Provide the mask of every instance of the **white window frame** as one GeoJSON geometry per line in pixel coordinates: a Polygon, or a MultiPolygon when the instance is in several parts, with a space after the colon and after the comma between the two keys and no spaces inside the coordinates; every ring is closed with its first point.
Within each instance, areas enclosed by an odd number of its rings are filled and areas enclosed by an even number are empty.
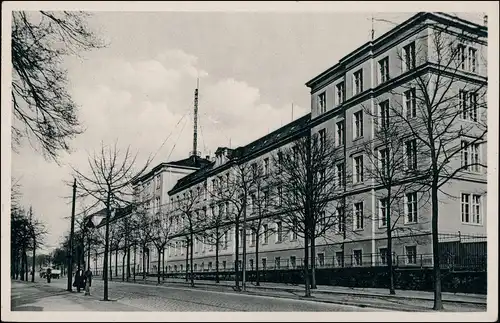
{"type": "Polygon", "coordinates": [[[358,267],[362,267],[363,265],[363,250],[361,249],[353,249],[353,266],[358,267]],[[360,263],[358,264],[356,260],[356,252],[359,251],[360,253],[360,263]]]}
{"type": "Polygon", "coordinates": [[[364,171],[363,167],[364,167],[363,155],[352,156],[353,160],[353,182],[354,184],[363,183],[364,181],[364,171]],[[358,160],[359,161],[361,162],[359,164],[358,160]]]}
{"type": "Polygon", "coordinates": [[[404,112],[404,114],[408,119],[413,118],[415,118],[417,113],[416,96],[416,89],[417,88],[413,87],[403,92],[404,112]]]}
{"type": "Polygon", "coordinates": [[[269,158],[264,158],[264,176],[270,175],[269,174],[269,158]]]}
{"type": "Polygon", "coordinates": [[[318,252],[316,256],[318,263],[318,267],[325,267],[325,262],[326,258],[325,257],[325,253],[323,252],[319,252],[319,254],[318,252]],[[320,255],[322,255],[323,264],[322,265],[320,259],[321,259],[320,255]]]}
{"type": "Polygon", "coordinates": [[[386,247],[381,247],[383,248],[379,248],[379,254],[380,264],[383,265],[388,265],[388,261],[387,257],[388,253],[388,248],[386,247]],[[382,250],[385,250],[385,259],[383,258],[382,257],[382,250]]]}
{"type": "Polygon", "coordinates": [[[483,196],[480,194],[461,192],[461,212],[460,210],[461,217],[461,223],[465,225],[469,225],[482,226],[483,222],[483,196]],[[468,215],[469,221],[466,221],[464,209],[468,209],[468,215]],[[477,196],[479,202],[477,205],[474,201],[477,196]],[[464,203],[464,197],[467,197],[467,201],[464,203]],[[477,206],[480,210],[475,210],[477,206]],[[476,215],[476,211],[478,212],[476,215]]]}
{"type": "Polygon", "coordinates": [[[408,265],[416,265],[417,263],[417,258],[418,252],[417,245],[405,245],[404,249],[405,255],[405,263],[408,265]],[[414,262],[411,261],[409,257],[408,248],[414,248],[415,250],[414,258],[414,262]]]}
{"type": "Polygon", "coordinates": [[[338,121],[337,121],[335,125],[336,135],[336,146],[339,147],[344,145],[345,137],[345,120],[343,119],[338,121]]]}
{"type": "Polygon", "coordinates": [[[343,188],[345,184],[344,171],[345,163],[343,162],[341,162],[336,164],[336,174],[337,188],[343,188]]]}
{"type": "Polygon", "coordinates": [[[415,138],[405,141],[405,169],[409,171],[410,170],[414,170],[418,168],[417,153],[417,143],[415,138]],[[410,152],[410,154],[407,153],[410,152]]]}
{"type": "Polygon", "coordinates": [[[318,114],[322,114],[326,112],[326,100],[327,102],[326,95],[326,91],[323,92],[318,94],[317,100],[318,100],[317,104],[318,110],[318,114]]]}
{"type": "Polygon", "coordinates": [[[378,75],[379,85],[384,83],[388,81],[390,79],[389,64],[389,56],[386,56],[378,61],[378,75]]]}
{"type": "Polygon", "coordinates": [[[387,197],[385,197],[378,200],[378,220],[379,218],[378,224],[379,228],[383,228],[387,227],[388,223],[387,222],[388,218],[387,217],[387,208],[388,210],[389,201],[387,197]],[[385,224],[382,222],[384,222],[383,219],[385,219],[385,224]],[[384,202],[386,203],[384,208],[384,202]],[[385,215],[384,213],[385,211],[385,215]]]}
{"type": "Polygon", "coordinates": [[[263,240],[262,244],[265,245],[269,243],[269,225],[267,224],[263,224],[263,234],[262,236],[263,240]]]}
{"type": "Polygon", "coordinates": [[[388,176],[390,171],[390,167],[389,163],[390,159],[390,151],[389,147],[383,147],[379,149],[378,150],[378,165],[381,175],[385,177],[384,178],[388,176]]]}
{"type": "Polygon", "coordinates": [[[292,269],[297,267],[297,259],[296,255],[290,255],[289,257],[289,261],[290,265],[292,268],[292,269]],[[292,257],[294,261],[293,262],[292,264],[292,257]]]}
{"type": "Polygon", "coordinates": [[[354,231],[363,230],[364,228],[363,210],[364,206],[364,202],[360,201],[362,202],[357,202],[353,204],[353,229],[354,231]],[[360,208],[357,207],[361,206],[360,207],[360,208]]]}
{"type": "Polygon", "coordinates": [[[337,266],[341,267],[343,262],[345,263],[345,259],[344,252],[342,251],[337,251],[334,253],[335,261],[337,264],[337,266]],[[341,257],[339,260],[339,253],[341,257]]]}
{"type": "Polygon", "coordinates": [[[326,144],[326,128],[323,128],[318,131],[320,147],[324,147],[326,144]]]}
{"type": "Polygon", "coordinates": [[[353,96],[357,95],[363,92],[363,69],[359,69],[353,73],[353,96]]]}
{"type": "Polygon", "coordinates": [[[461,143],[461,166],[467,167],[462,170],[470,173],[481,173],[483,168],[479,165],[481,162],[481,144],[476,142],[477,143],[470,143],[470,141],[466,139],[462,139],[460,145],[461,143]],[[465,149],[464,146],[468,146],[465,149]]]}
{"type": "Polygon", "coordinates": [[[477,73],[478,69],[478,61],[477,57],[478,49],[474,47],[470,46],[467,49],[467,63],[468,71],[472,73],[477,73]],[[474,55],[471,54],[473,53],[474,55]]]}
{"type": "Polygon", "coordinates": [[[416,65],[416,46],[415,41],[413,41],[403,46],[402,51],[403,55],[402,56],[402,63],[403,63],[402,67],[403,73],[415,69],[416,65]],[[410,59],[410,63],[408,63],[408,59],[410,59]],[[409,52],[407,51],[410,50],[409,52]]]}
{"type": "Polygon", "coordinates": [[[280,221],[279,221],[275,223],[276,225],[276,230],[275,243],[282,243],[283,241],[283,223],[280,221]]]}
{"type": "Polygon", "coordinates": [[[378,111],[379,109],[378,118],[378,129],[381,130],[388,126],[390,121],[390,101],[391,100],[387,99],[378,104],[378,111]]]}
{"type": "Polygon", "coordinates": [[[364,137],[364,115],[363,110],[360,110],[353,113],[353,140],[364,137]]]}
{"type": "Polygon", "coordinates": [[[336,102],[337,106],[342,104],[345,100],[345,82],[342,80],[341,82],[337,83],[335,87],[336,91],[336,102]]]}
{"type": "Polygon", "coordinates": [[[413,224],[418,223],[418,193],[416,192],[407,192],[409,193],[405,193],[404,200],[404,204],[405,216],[404,223],[407,224],[413,224]],[[415,197],[413,198],[415,199],[411,201],[412,203],[412,214],[412,221],[409,221],[409,215],[410,217],[409,209],[410,203],[409,196],[415,197]]]}
{"type": "Polygon", "coordinates": [[[263,269],[267,268],[267,257],[261,257],[261,263],[260,261],[262,268],[263,269]],[[265,267],[264,265],[265,263],[265,267]]]}

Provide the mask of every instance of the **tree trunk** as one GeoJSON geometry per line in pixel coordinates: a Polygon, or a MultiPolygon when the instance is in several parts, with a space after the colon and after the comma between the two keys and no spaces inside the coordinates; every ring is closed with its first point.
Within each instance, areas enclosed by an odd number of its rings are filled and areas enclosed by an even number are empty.
{"type": "MultiPolygon", "coordinates": [[[[311,233],[311,243],[310,241],[311,247],[311,289],[317,289],[316,282],[315,267],[316,269],[316,259],[315,240],[315,234],[313,233],[311,233]]],[[[311,231],[314,230],[313,228],[311,231]]]]}
{"type": "Polygon", "coordinates": [[[434,303],[433,310],[443,310],[442,295],[441,277],[440,266],[439,247],[438,232],[438,217],[439,211],[438,206],[438,189],[437,180],[433,180],[431,191],[432,209],[432,236],[433,258],[434,284],[434,303]]]}
{"type": "Polygon", "coordinates": [[[163,248],[162,251],[162,280],[165,281],[166,275],[166,269],[165,265],[166,267],[165,260],[165,248],[163,248]]]}
{"type": "Polygon", "coordinates": [[[127,244],[127,258],[126,277],[127,282],[128,282],[131,275],[130,264],[131,266],[130,251],[131,247],[129,246],[131,245],[127,244]]]}
{"type": "Polygon", "coordinates": [[[112,248],[109,253],[109,280],[112,281],[113,277],[113,275],[112,270],[113,272],[112,263],[112,254],[113,256],[112,248]]]}
{"type": "Polygon", "coordinates": [[[134,243],[134,258],[133,263],[134,261],[133,274],[133,280],[135,283],[136,279],[136,250],[137,245],[138,244],[134,243]]]}
{"type": "Polygon", "coordinates": [[[194,242],[193,238],[194,238],[193,234],[193,230],[191,230],[190,237],[190,242],[191,240],[190,247],[190,266],[191,278],[190,276],[191,283],[191,287],[194,287],[194,279],[193,262],[193,256],[194,246],[194,242]]]}
{"type": "Polygon", "coordinates": [[[393,187],[390,183],[387,196],[388,203],[387,218],[387,259],[388,263],[389,283],[389,292],[391,295],[395,295],[394,280],[394,276],[392,258],[392,227],[391,214],[392,210],[391,206],[391,194],[390,187],[393,187]]]}
{"type": "Polygon", "coordinates": [[[217,226],[216,233],[216,260],[215,258],[216,266],[216,272],[215,281],[216,283],[220,283],[219,276],[219,247],[220,239],[218,227],[217,226]]]}
{"type": "Polygon", "coordinates": [[[104,260],[103,269],[104,289],[104,293],[103,297],[104,301],[108,301],[108,276],[107,278],[108,272],[108,263],[109,241],[109,221],[111,216],[110,203],[110,199],[111,197],[108,189],[108,193],[106,207],[107,213],[106,211],[105,233],[105,239],[104,260]]]}
{"type": "Polygon", "coordinates": [[[147,279],[146,278],[146,246],[144,243],[142,249],[143,249],[142,258],[142,272],[143,280],[147,279]]]}
{"type": "Polygon", "coordinates": [[[246,289],[246,242],[247,238],[246,225],[246,206],[243,210],[243,235],[242,240],[243,238],[242,245],[242,288],[244,292],[246,289]]]}
{"type": "Polygon", "coordinates": [[[304,266],[305,286],[305,297],[310,297],[311,295],[310,285],[309,272],[309,251],[308,238],[308,234],[305,234],[304,241],[304,266]]]}
{"type": "Polygon", "coordinates": [[[161,268],[160,263],[161,265],[161,248],[157,248],[158,254],[158,265],[157,270],[158,274],[158,278],[157,280],[159,286],[160,283],[161,268]]]}
{"type": "MultiPolygon", "coordinates": [[[[259,236],[260,230],[256,230],[256,242],[255,259],[255,263],[256,267],[255,271],[256,275],[256,286],[260,286],[260,282],[259,262],[259,243],[260,239],[259,236]]],[[[265,232],[264,234],[266,234],[265,232]]]]}
{"type": "Polygon", "coordinates": [[[189,257],[190,251],[189,253],[190,247],[189,239],[187,239],[186,242],[186,254],[185,265],[186,269],[185,281],[188,282],[189,278],[189,257]]]}
{"type": "Polygon", "coordinates": [[[33,257],[32,262],[32,273],[31,282],[34,282],[35,280],[35,265],[36,267],[35,261],[36,245],[36,243],[34,243],[33,246],[32,259],[33,257]]]}
{"type": "Polygon", "coordinates": [[[236,219],[235,224],[235,246],[236,250],[235,259],[235,266],[234,264],[235,272],[235,284],[236,290],[240,291],[239,282],[239,275],[238,277],[239,272],[238,268],[239,258],[239,221],[240,220],[236,219]]]}
{"type": "Polygon", "coordinates": [[[118,255],[119,251],[118,246],[115,251],[115,276],[118,277],[118,255]]]}
{"type": "Polygon", "coordinates": [[[126,254],[126,249],[124,249],[124,253],[122,257],[122,282],[125,281],[125,270],[126,254]]]}

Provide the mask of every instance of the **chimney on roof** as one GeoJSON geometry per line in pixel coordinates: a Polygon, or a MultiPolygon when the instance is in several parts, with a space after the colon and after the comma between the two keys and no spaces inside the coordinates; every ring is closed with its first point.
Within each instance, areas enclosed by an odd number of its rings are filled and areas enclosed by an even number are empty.
{"type": "Polygon", "coordinates": [[[486,15],[484,15],[483,18],[483,24],[486,28],[487,26],[488,20],[488,16],[486,15]]]}

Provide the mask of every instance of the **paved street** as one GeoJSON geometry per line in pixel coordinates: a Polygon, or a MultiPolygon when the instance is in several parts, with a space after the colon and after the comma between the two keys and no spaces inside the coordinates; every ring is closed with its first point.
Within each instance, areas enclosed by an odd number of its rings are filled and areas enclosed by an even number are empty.
{"type": "Polygon", "coordinates": [[[98,279],[93,282],[92,297],[85,297],[83,293],[69,293],[64,290],[66,285],[66,279],[52,280],[50,285],[43,282],[33,284],[12,282],[12,310],[37,311],[81,311],[85,309],[95,311],[231,311],[278,311],[282,312],[303,311],[340,311],[344,312],[357,311],[372,311],[376,309],[365,309],[360,307],[314,302],[303,300],[282,299],[274,297],[239,294],[228,292],[221,292],[170,286],[162,287],[110,282],[109,297],[115,302],[101,302],[103,282],[98,279]]]}

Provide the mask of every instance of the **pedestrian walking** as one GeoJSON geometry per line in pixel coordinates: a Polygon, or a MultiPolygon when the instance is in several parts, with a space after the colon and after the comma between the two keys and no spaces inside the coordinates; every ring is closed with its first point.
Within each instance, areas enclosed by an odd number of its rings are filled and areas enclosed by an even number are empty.
{"type": "Polygon", "coordinates": [[[77,293],[81,292],[81,289],[85,287],[84,279],[85,280],[84,274],[82,269],[78,269],[76,273],[75,274],[75,280],[73,286],[77,288],[77,293]]]}
{"type": "Polygon", "coordinates": [[[92,278],[92,272],[89,267],[85,272],[85,295],[88,296],[90,295],[90,290],[92,278]]]}

